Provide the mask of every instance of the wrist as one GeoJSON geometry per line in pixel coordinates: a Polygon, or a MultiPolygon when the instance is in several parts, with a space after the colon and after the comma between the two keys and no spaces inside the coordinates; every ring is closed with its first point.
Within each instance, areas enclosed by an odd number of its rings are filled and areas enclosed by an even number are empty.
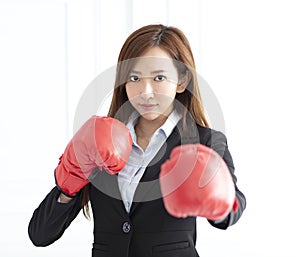
{"type": "Polygon", "coordinates": [[[58,200],[59,203],[69,203],[73,198],[67,196],[62,193],[60,193],[58,200]]]}

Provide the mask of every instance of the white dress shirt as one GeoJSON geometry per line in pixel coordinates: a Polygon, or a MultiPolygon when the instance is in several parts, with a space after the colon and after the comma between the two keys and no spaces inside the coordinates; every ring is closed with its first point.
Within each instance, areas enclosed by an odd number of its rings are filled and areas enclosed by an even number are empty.
{"type": "Polygon", "coordinates": [[[131,115],[127,124],[126,125],[130,132],[132,137],[133,142],[132,149],[129,159],[125,167],[118,175],[118,183],[124,205],[127,212],[129,213],[132,203],[135,191],[139,182],[143,175],[148,165],[160,149],[161,147],[170,135],[177,124],[181,117],[175,109],[174,109],[165,122],[161,127],[156,130],[152,136],[150,141],[145,151],[137,144],[137,140],[135,130],[134,128],[139,118],[139,114],[135,112],[131,115]]]}

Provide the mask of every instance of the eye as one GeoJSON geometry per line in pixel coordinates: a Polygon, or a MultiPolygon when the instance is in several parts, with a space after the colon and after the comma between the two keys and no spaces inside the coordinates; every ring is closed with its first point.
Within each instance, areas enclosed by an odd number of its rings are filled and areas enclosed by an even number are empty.
{"type": "Polygon", "coordinates": [[[166,77],[163,75],[158,75],[153,79],[156,81],[162,81],[166,80],[166,77]]]}
{"type": "Polygon", "coordinates": [[[134,82],[140,81],[139,77],[136,75],[132,75],[129,77],[129,81],[134,82]]]}

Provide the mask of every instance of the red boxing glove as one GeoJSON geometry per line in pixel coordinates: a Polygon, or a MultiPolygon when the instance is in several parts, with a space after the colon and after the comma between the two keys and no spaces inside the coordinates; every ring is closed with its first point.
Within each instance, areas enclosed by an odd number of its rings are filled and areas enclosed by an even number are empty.
{"type": "Polygon", "coordinates": [[[95,168],[104,169],[110,174],[115,174],[121,171],[125,166],[129,158],[132,146],[132,139],[129,131],[123,123],[111,117],[106,117],[92,116],[77,132],[67,146],[55,171],[55,175],[56,183],[63,193],[72,197],[83,187],[89,183],[89,177],[95,168]]]}
{"type": "Polygon", "coordinates": [[[212,220],[218,220],[226,217],[233,208],[235,212],[238,205],[235,196],[235,187],[229,170],[226,164],[219,154],[212,149],[200,144],[189,144],[176,147],[171,153],[170,158],[161,166],[160,179],[161,190],[165,207],[170,214],[176,217],[199,216],[212,220]]]}

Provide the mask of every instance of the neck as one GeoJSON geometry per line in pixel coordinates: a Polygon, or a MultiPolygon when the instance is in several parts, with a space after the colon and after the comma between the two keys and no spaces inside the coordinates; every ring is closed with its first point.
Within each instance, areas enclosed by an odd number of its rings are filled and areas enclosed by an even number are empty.
{"type": "Polygon", "coordinates": [[[141,116],[139,120],[139,121],[135,127],[135,129],[137,137],[146,138],[150,139],[154,133],[158,128],[162,126],[167,119],[167,116],[164,116],[162,115],[160,116],[154,120],[149,120],[145,119],[141,116]]]}

